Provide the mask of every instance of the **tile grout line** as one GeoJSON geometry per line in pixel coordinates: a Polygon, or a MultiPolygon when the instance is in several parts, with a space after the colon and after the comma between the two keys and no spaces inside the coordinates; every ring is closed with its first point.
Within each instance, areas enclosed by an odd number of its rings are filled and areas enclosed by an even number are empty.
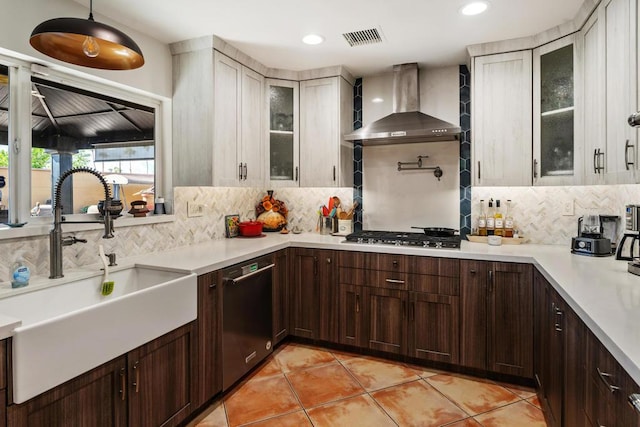
{"type": "Polygon", "coordinates": [[[342,360],[338,359],[331,351],[331,353],[338,361],[343,368],[356,382],[364,391],[363,395],[364,394],[368,395],[374,403],[396,426],[399,426],[398,422],[387,412],[371,394],[349,369],[348,367],[344,365],[342,360]]]}

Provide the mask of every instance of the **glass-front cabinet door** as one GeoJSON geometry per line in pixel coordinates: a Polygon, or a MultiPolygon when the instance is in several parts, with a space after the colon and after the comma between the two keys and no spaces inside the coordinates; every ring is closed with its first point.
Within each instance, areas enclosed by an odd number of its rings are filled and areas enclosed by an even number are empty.
{"type": "Polygon", "coordinates": [[[267,116],[269,120],[268,127],[268,153],[269,158],[268,167],[269,180],[272,187],[299,186],[299,82],[267,79],[267,92],[268,112],[267,116]]]}
{"type": "Polygon", "coordinates": [[[533,78],[534,86],[533,109],[534,120],[533,137],[534,154],[533,169],[533,185],[567,185],[580,183],[582,174],[582,146],[579,142],[579,129],[577,121],[578,116],[576,111],[579,105],[576,89],[577,85],[576,63],[577,49],[573,34],[534,50],[533,78]]]}

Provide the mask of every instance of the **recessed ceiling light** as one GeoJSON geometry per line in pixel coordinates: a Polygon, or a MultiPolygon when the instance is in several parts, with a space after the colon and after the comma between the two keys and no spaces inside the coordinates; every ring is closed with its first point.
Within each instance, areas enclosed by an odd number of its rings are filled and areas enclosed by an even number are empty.
{"type": "Polygon", "coordinates": [[[312,45],[316,45],[321,43],[325,40],[322,36],[315,34],[309,34],[305,36],[304,36],[302,40],[305,44],[312,45]]]}
{"type": "Polygon", "coordinates": [[[470,3],[469,3],[461,8],[460,11],[461,14],[469,16],[476,15],[484,12],[489,8],[489,3],[485,1],[475,1],[470,3]]]}
{"type": "Polygon", "coordinates": [[[371,99],[372,104],[373,103],[382,103],[384,100],[382,98],[378,97],[371,99]]]}

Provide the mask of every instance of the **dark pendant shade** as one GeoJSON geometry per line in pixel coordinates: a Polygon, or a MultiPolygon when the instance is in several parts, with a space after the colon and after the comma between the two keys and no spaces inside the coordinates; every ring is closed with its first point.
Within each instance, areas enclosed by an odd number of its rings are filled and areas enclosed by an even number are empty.
{"type": "Polygon", "coordinates": [[[139,68],[144,64],[144,58],[138,45],[128,36],[122,32],[110,26],[94,21],[90,15],[90,19],[70,18],[57,18],[46,21],[38,25],[33,31],[30,38],[30,44],[38,51],[56,59],[69,63],[92,68],[111,70],[127,70],[139,68]],[[92,37],[99,48],[99,53],[93,58],[84,53],[83,45],[87,41],[87,37],[92,37]]]}

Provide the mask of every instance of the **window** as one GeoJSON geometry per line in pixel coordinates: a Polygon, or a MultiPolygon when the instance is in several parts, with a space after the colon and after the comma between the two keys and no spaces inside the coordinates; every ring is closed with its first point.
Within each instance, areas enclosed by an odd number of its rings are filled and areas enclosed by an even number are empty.
{"type": "MultiPolygon", "coordinates": [[[[58,177],[73,167],[89,167],[102,172],[105,179],[111,185],[113,198],[122,201],[125,210],[133,200],[144,200],[152,210],[153,203],[155,164],[154,135],[155,113],[152,108],[33,77],[32,81],[31,194],[31,216],[52,216],[51,202],[58,177]]],[[[104,189],[91,174],[76,174],[67,178],[63,184],[62,205],[64,214],[98,213],[97,203],[104,198],[104,189]]]]}
{"type": "Polygon", "coordinates": [[[9,119],[9,71],[8,67],[0,65],[0,223],[4,223],[8,222],[8,214],[9,192],[7,187],[7,183],[9,175],[9,165],[8,132],[10,120],[9,119]]]}
{"type": "MultiPolygon", "coordinates": [[[[173,198],[171,172],[171,100],[75,71],[58,68],[49,69],[0,53],[0,178],[0,192],[0,223],[29,223],[22,235],[39,235],[48,233],[51,222],[53,192],[59,176],[71,167],[86,166],[99,170],[110,185],[112,195],[123,202],[124,214],[129,210],[132,200],[145,200],[148,206],[153,206],[155,194],[164,197],[167,213],[171,213],[173,198]]],[[[64,214],[92,214],[97,211],[97,203],[104,198],[104,188],[91,174],[75,174],[65,179],[62,204],[64,214]]],[[[0,239],[16,236],[6,226],[0,225],[0,239]]],[[[128,225],[149,222],[142,220],[131,221],[128,225]]],[[[70,224],[65,231],[72,231],[79,228],[70,224]]],[[[127,224],[127,219],[119,219],[120,224],[127,224]]]]}

